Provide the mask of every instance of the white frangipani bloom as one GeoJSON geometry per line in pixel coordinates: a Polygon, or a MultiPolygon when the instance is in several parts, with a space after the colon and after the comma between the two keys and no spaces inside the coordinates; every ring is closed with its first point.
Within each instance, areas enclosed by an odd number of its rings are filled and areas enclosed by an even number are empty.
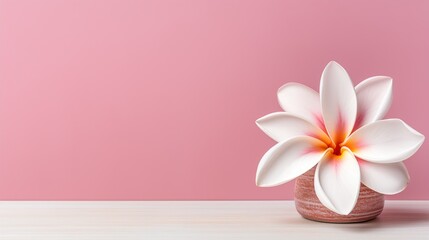
{"type": "Polygon", "coordinates": [[[269,136],[278,143],[266,152],[259,164],[256,175],[256,185],[264,187],[276,186],[287,182],[303,174],[317,165],[314,178],[315,192],[321,203],[329,209],[339,214],[348,215],[353,209],[358,199],[361,182],[373,190],[383,194],[395,194],[402,191],[407,186],[409,179],[408,173],[402,161],[414,154],[424,142],[424,136],[399,119],[389,119],[381,120],[389,109],[392,98],[392,78],[379,76],[369,78],[354,87],[345,69],[335,62],[330,62],[325,68],[322,75],[320,85],[320,94],[307,86],[296,83],[289,83],[281,87],[278,91],[278,101],[285,112],[275,112],[256,120],[257,125],[269,136]]]}

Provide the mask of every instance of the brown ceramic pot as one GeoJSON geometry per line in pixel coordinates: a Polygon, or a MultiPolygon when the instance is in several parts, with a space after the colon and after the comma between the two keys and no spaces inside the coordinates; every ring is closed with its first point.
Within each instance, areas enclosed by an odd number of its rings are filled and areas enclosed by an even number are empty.
{"type": "Polygon", "coordinates": [[[305,218],[310,220],[333,223],[352,223],[368,221],[374,219],[382,212],[384,205],[384,195],[383,195],[372,190],[361,184],[359,197],[355,207],[349,215],[340,215],[328,209],[320,202],[315,193],[314,186],[314,177],[315,167],[310,170],[296,179],[295,184],[295,203],[297,211],[305,218]]]}

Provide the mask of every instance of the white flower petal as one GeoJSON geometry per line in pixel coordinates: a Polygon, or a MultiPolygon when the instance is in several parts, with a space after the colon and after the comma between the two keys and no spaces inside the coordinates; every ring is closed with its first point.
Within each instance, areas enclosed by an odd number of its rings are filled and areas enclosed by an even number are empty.
{"type": "Polygon", "coordinates": [[[390,163],[384,164],[376,163],[360,160],[359,163],[361,174],[361,181],[369,188],[377,192],[384,194],[396,194],[400,192],[405,189],[409,181],[409,175],[407,170],[403,162],[390,163]]]}
{"type": "Polygon", "coordinates": [[[324,129],[323,117],[322,116],[320,102],[320,97],[318,93],[314,90],[302,84],[296,83],[288,83],[279,88],[277,94],[279,103],[283,110],[290,113],[297,115],[303,118],[317,126],[322,129],[324,129]]]}
{"type": "Polygon", "coordinates": [[[345,144],[354,152],[354,154],[358,157],[364,160],[380,163],[389,163],[402,161],[413,155],[423,143],[425,137],[415,130],[399,119],[386,119],[384,120],[380,120],[362,127],[350,135],[345,144]]]}
{"type": "Polygon", "coordinates": [[[325,68],[322,74],[320,86],[321,107],[326,129],[332,140],[337,143],[341,143],[351,132],[355,123],[357,108],[357,101],[355,91],[352,83],[345,69],[337,63],[332,61],[325,68]]]}
{"type": "Polygon", "coordinates": [[[293,114],[284,112],[275,112],[267,115],[257,120],[256,123],[260,129],[273,139],[278,142],[286,140],[293,137],[304,135],[313,137],[321,140],[329,144],[330,140],[329,138],[323,131],[306,120],[293,114]]]}
{"type": "Polygon", "coordinates": [[[355,88],[356,92],[357,100],[357,115],[355,124],[354,129],[357,129],[363,126],[376,121],[383,118],[389,109],[392,101],[392,80],[390,77],[382,76],[376,76],[367,79],[358,84],[355,88]]]}
{"type": "Polygon", "coordinates": [[[341,215],[348,215],[353,209],[356,204],[359,195],[360,187],[360,176],[359,165],[352,152],[347,147],[343,147],[341,156],[333,154],[332,151],[327,152],[318,165],[316,169],[314,181],[315,190],[316,194],[321,202],[323,204],[329,209],[341,215]]]}
{"type": "Polygon", "coordinates": [[[300,136],[279,143],[277,144],[264,154],[257,168],[256,181],[256,185],[264,187],[276,186],[287,182],[303,174],[316,165],[320,160],[326,150],[326,144],[317,139],[306,136],[300,136]]]}

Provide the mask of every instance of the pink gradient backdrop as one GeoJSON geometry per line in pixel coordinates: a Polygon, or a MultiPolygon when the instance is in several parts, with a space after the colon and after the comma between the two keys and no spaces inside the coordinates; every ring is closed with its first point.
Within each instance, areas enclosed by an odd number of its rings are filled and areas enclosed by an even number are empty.
{"type": "MultiPolygon", "coordinates": [[[[429,1],[302,1],[56,1],[2,1],[0,5],[0,199],[265,199],[289,199],[293,197],[293,183],[274,188],[256,188],[253,178],[260,158],[274,143],[257,128],[253,121],[265,114],[280,110],[276,98],[276,89],[288,81],[297,81],[318,89],[320,75],[327,62],[334,59],[347,68],[355,84],[372,75],[388,75],[394,78],[394,102],[388,117],[399,117],[429,137],[429,1]]],[[[429,149],[427,140],[419,152],[406,162],[412,178],[408,188],[393,199],[429,199],[429,149]]]]}

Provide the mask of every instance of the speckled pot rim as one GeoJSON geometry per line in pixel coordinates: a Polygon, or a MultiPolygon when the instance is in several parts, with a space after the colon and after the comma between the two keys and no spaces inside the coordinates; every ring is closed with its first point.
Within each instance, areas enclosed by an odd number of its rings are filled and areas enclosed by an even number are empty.
{"type": "Polygon", "coordinates": [[[315,221],[330,223],[354,223],[370,221],[376,218],[383,211],[384,205],[384,195],[374,191],[362,184],[361,185],[359,197],[355,207],[349,215],[340,215],[326,208],[318,199],[314,190],[314,177],[315,167],[310,170],[296,179],[295,184],[295,205],[297,210],[304,218],[315,221]]]}

